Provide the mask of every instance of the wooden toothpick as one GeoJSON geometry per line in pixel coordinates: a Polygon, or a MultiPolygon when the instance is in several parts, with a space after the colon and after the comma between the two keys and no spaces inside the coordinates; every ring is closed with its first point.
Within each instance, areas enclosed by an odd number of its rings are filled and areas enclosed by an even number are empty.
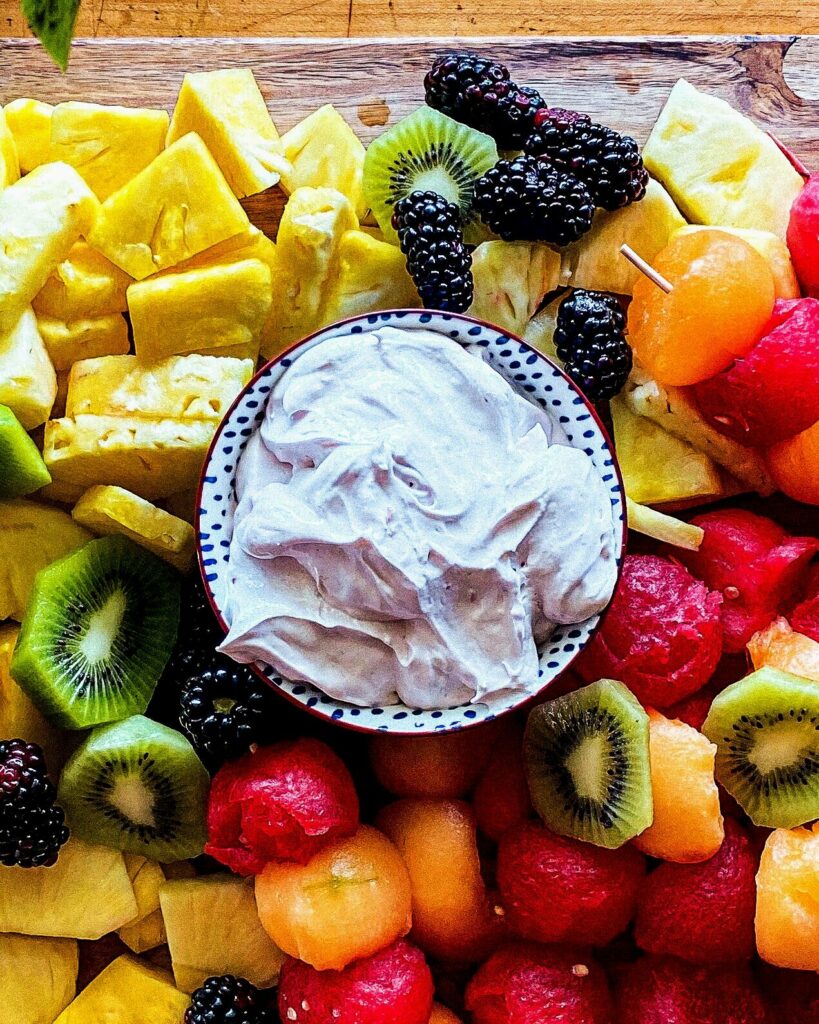
{"type": "Polygon", "coordinates": [[[627,259],[643,274],[658,287],[667,294],[671,292],[673,287],[671,283],[658,272],[632,249],[629,245],[623,244],[620,249],[620,253],[627,259]]]}

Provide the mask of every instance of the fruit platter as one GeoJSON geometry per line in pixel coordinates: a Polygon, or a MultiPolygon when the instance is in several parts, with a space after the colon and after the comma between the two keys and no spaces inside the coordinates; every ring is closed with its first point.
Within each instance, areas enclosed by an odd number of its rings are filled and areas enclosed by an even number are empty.
{"type": "MultiPolygon", "coordinates": [[[[178,67],[171,104],[118,94],[95,49],[79,44],[79,76],[95,93],[11,71],[0,100],[0,1024],[817,1024],[819,1003],[819,176],[816,144],[798,152],[726,98],[728,74],[710,91],[701,74],[664,81],[649,123],[627,87],[609,119],[584,108],[594,69],[549,91],[492,50],[428,45],[412,69],[415,101],[388,102],[303,104],[298,81],[281,126],[248,57],[178,67]]],[[[147,47],[144,96],[160,89],[147,47]]]]}

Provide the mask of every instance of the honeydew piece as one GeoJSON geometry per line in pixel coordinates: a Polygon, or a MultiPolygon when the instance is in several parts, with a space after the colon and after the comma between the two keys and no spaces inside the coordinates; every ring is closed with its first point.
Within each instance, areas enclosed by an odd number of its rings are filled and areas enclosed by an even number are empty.
{"type": "Polygon", "coordinates": [[[132,279],[103,255],[81,241],[74,245],[67,258],[54,269],[32,303],[36,314],[67,320],[98,317],[123,312],[127,309],[126,290],[132,279]]]}
{"type": "Polygon", "coordinates": [[[43,164],[50,162],[53,158],[51,154],[51,119],[54,109],[51,105],[29,98],[21,98],[11,102],[5,106],[4,111],[8,127],[14,139],[21,173],[26,174],[43,164]]]}
{"type": "Polygon", "coordinates": [[[10,330],[0,330],[0,403],[9,407],[27,430],[32,430],[47,420],[53,407],[57,393],[57,379],[55,370],[38,329],[37,319],[30,308],[25,310],[10,330]]]}
{"type": "Polygon", "coordinates": [[[474,284],[474,299],[467,312],[472,316],[489,322],[515,334],[522,335],[545,295],[558,286],[561,268],[561,258],[559,254],[545,246],[535,243],[492,240],[481,244],[473,251],[472,268],[474,284]]]}
{"type": "Polygon", "coordinates": [[[37,321],[39,331],[56,371],[68,371],[76,362],[96,357],[128,353],[130,346],[126,321],[119,312],[110,315],[66,321],[47,316],[39,316],[37,321]]]}
{"type": "Polygon", "coordinates": [[[16,145],[6,119],[5,112],[0,107],[0,190],[18,180],[20,176],[19,162],[16,145]]]}
{"type": "Polygon", "coordinates": [[[366,212],[366,203],[363,196],[362,182],[365,148],[352,129],[334,107],[328,104],[319,108],[289,131],[281,138],[285,157],[291,166],[282,173],[281,184],[290,195],[303,186],[335,189],[347,197],[360,219],[366,212]]]}

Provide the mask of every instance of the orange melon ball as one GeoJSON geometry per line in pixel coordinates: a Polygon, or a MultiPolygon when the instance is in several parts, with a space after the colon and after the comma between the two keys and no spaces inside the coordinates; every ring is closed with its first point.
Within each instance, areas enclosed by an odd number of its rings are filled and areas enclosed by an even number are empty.
{"type": "Polygon", "coordinates": [[[766,666],[819,682],[819,643],[811,638],[793,630],[786,619],[781,617],[776,619],[765,629],[754,634],[747,646],[755,670],[766,666]]]}
{"type": "Polygon", "coordinates": [[[460,801],[416,798],[400,800],[383,808],[377,823],[397,846],[407,866],[412,887],[413,939],[426,953],[438,959],[459,962],[469,962],[485,957],[500,934],[502,922],[490,905],[482,875],[477,845],[475,817],[469,805],[460,801]]]}
{"type": "Polygon", "coordinates": [[[714,229],[675,236],[654,261],[653,266],[673,286],[669,294],[642,275],[635,285],[628,316],[629,339],[638,363],[663,384],[680,386],[693,384],[711,377],[751,350],[762,335],[773,310],[776,289],[769,263],[744,240],[714,229]]]}
{"type": "Polygon", "coordinates": [[[819,505],[819,421],[812,427],[769,448],[767,452],[767,465],[778,488],[789,497],[808,504],[819,505]]]}
{"type": "Polygon", "coordinates": [[[429,1020],[429,1024],[462,1024],[461,1020],[450,1010],[440,1004],[435,1003],[429,1020]]]}
{"type": "Polygon", "coordinates": [[[757,950],[761,958],[777,966],[796,970],[819,971],[819,832],[819,822],[812,828],[780,829],[771,833],[766,842],[757,876],[757,900],[755,922],[757,950]]]}
{"type": "Polygon", "coordinates": [[[724,828],[714,770],[716,747],[702,734],[682,721],[671,720],[649,709],[650,732],[649,741],[654,818],[652,825],[632,841],[642,852],[657,858],[678,863],[694,863],[708,860],[720,849],[724,836],[724,828]]]}
{"type": "Polygon", "coordinates": [[[408,873],[401,855],[388,838],[374,828],[362,825],[355,834],[330,844],[305,865],[289,862],[270,863],[256,881],[257,906],[262,925],[280,949],[320,970],[332,969],[341,970],[353,961],[374,954],[408,933],[412,922],[412,895],[408,873]]]}

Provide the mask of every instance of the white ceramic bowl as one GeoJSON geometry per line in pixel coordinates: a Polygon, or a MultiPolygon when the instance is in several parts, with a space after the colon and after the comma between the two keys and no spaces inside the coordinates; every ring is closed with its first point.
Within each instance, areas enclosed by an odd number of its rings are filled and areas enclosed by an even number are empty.
{"type": "MultiPolygon", "coordinates": [[[[236,505],[234,482],[238,459],[264,416],[267,397],[276,381],[303,351],[341,334],[362,332],[375,325],[390,323],[406,327],[424,327],[446,335],[463,344],[482,346],[488,362],[525,396],[543,407],[561,423],[571,445],[587,452],[609,492],[615,529],[615,551],[619,571],[624,553],[626,518],[622,481],[609,438],[594,409],[565,374],[552,361],[517,338],[490,325],[461,315],[418,310],[392,310],[354,318],[332,325],[294,345],[260,370],[235,401],[215,436],[205,462],[200,487],[197,521],[199,560],[208,595],[222,625],[221,603],[236,505]]],[[[360,731],[414,734],[448,731],[490,720],[532,699],[518,694],[503,705],[470,704],[433,710],[412,709],[403,704],[363,708],[335,700],[309,684],[282,679],[272,668],[258,663],[255,670],[287,699],[320,717],[360,731]]],[[[568,667],[591,638],[601,620],[598,614],[581,623],[559,627],[540,651],[540,678],[544,689],[568,667]]]]}

